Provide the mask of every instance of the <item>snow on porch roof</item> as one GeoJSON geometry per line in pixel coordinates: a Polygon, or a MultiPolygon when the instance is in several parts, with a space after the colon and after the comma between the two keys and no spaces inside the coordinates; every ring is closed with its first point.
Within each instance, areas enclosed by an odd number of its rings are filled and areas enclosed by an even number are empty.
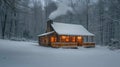
{"type": "Polygon", "coordinates": [[[89,32],[81,25],[69,24],[63,23],[53,22],[53,24],[51,24],[53,28],[56,32],[57,33],[60,35],[71,35],[76,36],[74,35],[85,36],[93,36],[95,35],[89,32]]]}
{"type": "Polygon", "coordinates": [[[42,36],[48,35],[54,33],[54,31],[50,32],[49,32],[42,34],[38,35],[39,37],[42,36]]]}

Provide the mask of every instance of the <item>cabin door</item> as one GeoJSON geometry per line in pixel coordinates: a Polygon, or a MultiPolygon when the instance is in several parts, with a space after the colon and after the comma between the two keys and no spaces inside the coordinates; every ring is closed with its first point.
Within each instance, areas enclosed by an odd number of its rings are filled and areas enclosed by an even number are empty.
{"type": "Polygon", "coordinates": [[[82,46],[83,44],[83,37],[79,36],[77,38],[78,46],[82,46]]]}

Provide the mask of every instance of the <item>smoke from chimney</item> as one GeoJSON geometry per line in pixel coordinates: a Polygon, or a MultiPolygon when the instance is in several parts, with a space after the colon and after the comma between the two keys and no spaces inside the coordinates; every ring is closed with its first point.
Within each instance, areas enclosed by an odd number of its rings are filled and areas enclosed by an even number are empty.
{"type": "Polygon", "coordinates": [[[58,1],[60,2],[55,2],[56,6],[57,4],[57,9],[50,14],[49,19],[53,20],[58,17],[64,15],[65,15],[69,12],[74,13],[72,8],[71,7],[67,5],[62,2],[58,1]]]}

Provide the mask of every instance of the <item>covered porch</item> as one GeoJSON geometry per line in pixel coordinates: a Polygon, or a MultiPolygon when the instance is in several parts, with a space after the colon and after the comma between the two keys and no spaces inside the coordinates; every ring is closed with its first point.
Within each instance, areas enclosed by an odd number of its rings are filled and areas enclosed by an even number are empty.
{"type": "Polygon", "coordinates": [[[95,37],[92,36],[88,38],[88,36],[77,36],[63,35],[59,35],[57,36],[53,36],[50,38],[50,42],[52,47],[76,47],[80,46],[89,47],[95,47],[94,39],[93,38],[95,37]],[[85,40],[86,40],[87,37],[89,41],[86,42],[85,40]]]}

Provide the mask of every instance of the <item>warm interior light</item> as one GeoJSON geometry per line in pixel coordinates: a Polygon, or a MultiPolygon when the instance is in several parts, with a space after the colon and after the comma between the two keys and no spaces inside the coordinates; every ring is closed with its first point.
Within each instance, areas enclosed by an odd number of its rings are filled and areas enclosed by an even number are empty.
{"type": "Polygon", "coordinates": [[[70,38],[69,40],[69,36],[61,36],[61,41],[64,42],[69,42],[70,38]]]}
{"type": "Polygon", "coordinates": [[[70,40],[67,38],[66,41],[67,42],[70,40]]]}
{"type": "Polygon", "coordinates": [[[75,37],[72,37],[72,42],[75,42],[75,37]]]}
{"type": "Polygon", "coordinates": [[[51,37],[51,42],[56,42],[56,38],[55,37],[51,37]]]}
{"type": "Polygon", "coordinates": [[[66,40],[64,41],[69,42],[69,36],[66,36],[66,40]]]}
{"type": "Polygon", "coordinates": [[[54,37],[51,37],[51,42],[54,42],[54,37]]]}
{"type": "Polygon", "coordinates": [[[79,36],[79,37],[76,38],[79,40],[81,40],[83,38],[79,36]]]}
{"type": "Polygon", "coordinates": [[[67,36],[62,36],[62,39],[65,39],[66,37],[67,36]]]}

